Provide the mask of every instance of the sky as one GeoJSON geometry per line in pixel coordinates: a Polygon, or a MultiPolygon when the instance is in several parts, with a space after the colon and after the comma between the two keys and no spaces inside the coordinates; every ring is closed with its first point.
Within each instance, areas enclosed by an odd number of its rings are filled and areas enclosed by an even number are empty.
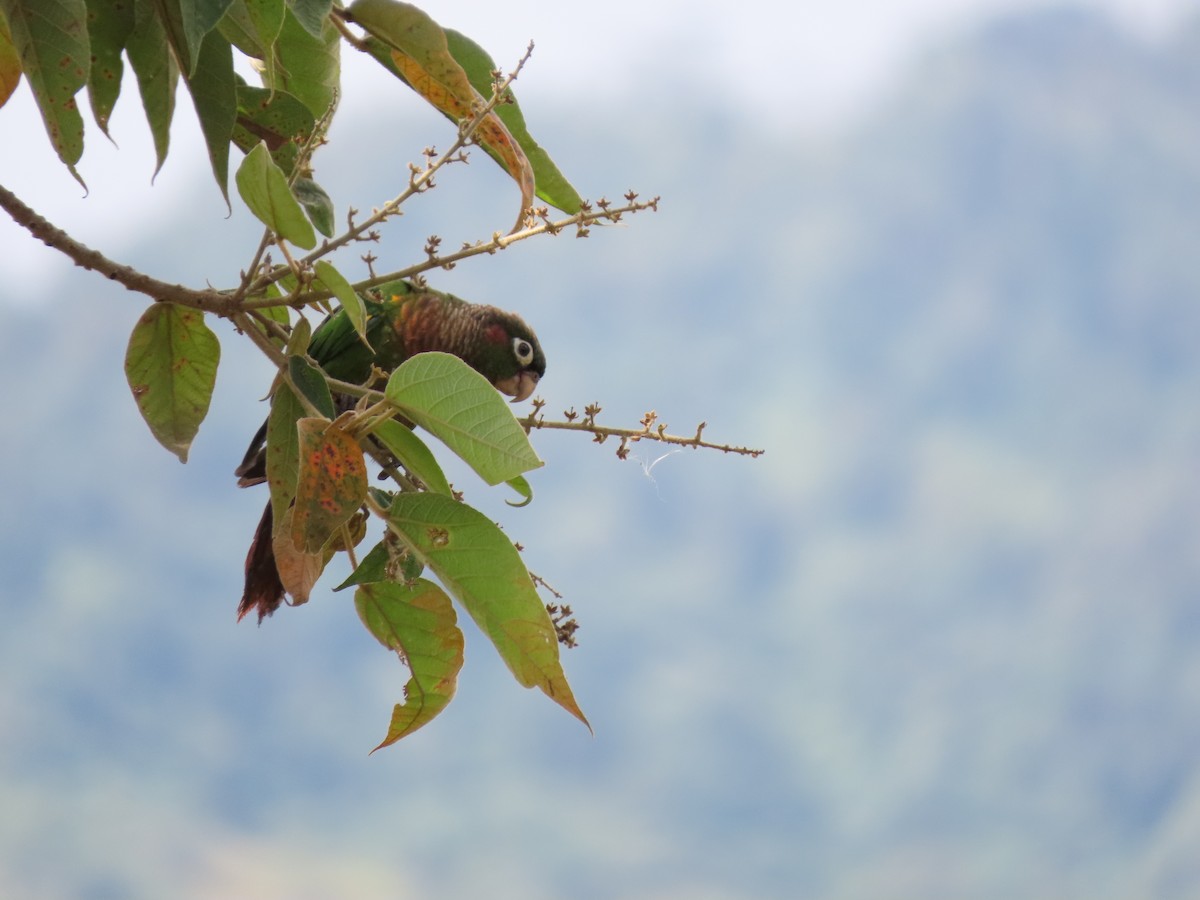
{"type": "MultiPolygon", "coordinates": [[[[579,610],[585,641],[565,665],[597,732],[595,738],[541,696],[515,689],[492,652],[471,636],[459,697],[444,717],[393,751],[366,758],[396,697],[400,675],[332,594],[257,627],[232,623],[241,556],[263,500],[231,487],[229,471],[261,416],[266,364],[228,339],[211,415],[185,468],[146,435],[122,380],[119,318],[132,321],[146,301],[76,275],[52,252],[0,222],[0,301],[38,305],[73,289],[60,306],[73,314],[52,355],[39,352],[44,316],[7,316],[21,384],[0,416],[9,552],[1,696],[0,807],[0,895],[17,865],[172,880],[201,871],[191,896],[234,896],[258,878],[257,896],[346,895],[347,878],[378,882],[355,896],[396,896],[397,871],[414,896],[564,896],[543,884],[639,883],[646,898],[768,896],[764,882],[834,870],[850,887],[821,896],[964,896],[1146,897],[1131,862],[1197,843],[1200,788],[1161,780],[1196,771],[1200,655],[1176,597],[1198,584],[1180,549],[1195,548],[1195,382],[1170,378],[1139,390],[1136,337],[1115,326],[1112,342],[1085,356],[1053,328],[1066,305],[1053,277],[1010,278],[1041,247],[1056,255],[1070,242],[1020,189],[1002,234],[1034,235],[1033,243],[922,245],[922,205],[970,182],[921,141],[921,103],[899,103],[893,120],[834,146],[861,151],[859,166],[829,167],[801,136],[846,127],[892,87],[922,50],[994,12],[1049,3],[876,1],[776,12],[763,3],[699,3],[519,4],[479,20],[479,4],[444,4],[434,14],[464,28],[500,58],[535,37],[538,51],[519,88],[528,116],[572,136],[569,102],[619,129],[623,102],[655,103],[670,150],[626,134],[606,145],[591,132],[551,146],[573,178],[628,177],[666,195],[662,212],[580,242],[538,242],[438,277],[440,287],[524,310],[553,354],[545,395],[556,405],[601,399],[614,425],[653,403],[680,432],[706,417],[710,436],[769,448],[759,461],[679,452],[649,472],[561,434],[539,433],[538,499],[513,526],[579,610]],[[106,476],[102,485],[60,437],[62,408],[106,476]],[[735,109],[777,141],[720,133],[735,109]],[[911,283],[892,253],[936,271],[911,283]],[[755,232],[759,204],[792,217],[755,232]],[[703,139],[692,168],[668,155],[703,139]],[[752,285],[744,304],[725,304],[729,284],[752,285]],[[569,259],[540,280],[542,252],[569,259]],[[169,562],[161,573],[128,553],[169,562]]],[[[172,155],[154,187],[137,102],[117,106],[119,153],[90,130],[87,197],[53,159],[23,91],[1,112],[0,181],[110,255],[177,279],[228,284],[227,215],[202,156],[188,154],[186,97],[172,155]],[[31,140],[8,140],[11,118],[25,115],[31,140]],[[186,263],[152,256],[171,243],[189,248],[186,263]]],[[[1196,195],[1175,193],[1164,241],[1129,242],[1134,274],[1185,269],[1196,195]]],[[[1186,3],[1098,2],[1147,40],[1166,34],[1186,3]]],[[[358,156],[370,176],[422,146],[379,139],[358,156]]],[[[422,141],[418,102],[374,131],[422,141]]],[[[350,91],[341,117],[359,119],[392,94],[350,91]]],[[[350,58],[348,81],[379,76],[372,64],[350,58]]],[[[1161,199],[1150,178],[1131,177],[1129,192],[1161,199]]],[[[1083,197],[1109,184],[1080,166],[1083,197]]],[[[433,199],[454,204],[459,169],[433,199]]],[[[1153,148],[1173,133],[1132,127],[1153,148]]],[[[1176,331],[1190,361],[1188,318],[1176,331]]]]}
{"type": "MultiPolygon", "coordinates": [[[[457,1],[427,7],[443,25],[467,32],[500,60],[519,58],[529,40],[535,41],[535,58],[518,87],[525,105],[580,102],[601,106],[632,97],[666,105],[699,101],[747,115],[765,132],[785,134],[835,128],[859,116],[923,49],[1000,11],[1053,6],[1049,0],[856,0],[835,4],[803,4],[786,9],[758,0],[738,4],[735,16],[727,3],[623,0],[593,5],[565,5],[541,0],[518,0],[495,8],[457,1]]],[[[105,140],[86,116],[86,150],[79,169],[91,189],[86,196],[50,152],[27,85],[23,84],[0,112],[6,134],[29,134],[30,139],[0,141],[0,178],[36,210],[114,257],[159,226],[209,173],[207,162],[187,134],[196,128],[182,91],[175,123],[175,139],[166,164],[152,184],[153,154],[132,86],[127,85],[110,130],[119,147],[105,140]]],[[[0,247],[15,248],[0,256],[0,303],[33,304],[51,290],[63,263],[55,253],[27,241],[7,219],[0,221],[0,247]]],[[[1200,8],[1200,0],[1093,0],[1091,6],[1105,9],[1131,29],[1152,39],[1166,34],[1185,12],[1200,8]]],[[[345,54],[343,119],[375,112],[371,92],[353,87],[379,75],[373,61],[345,54]]]]}

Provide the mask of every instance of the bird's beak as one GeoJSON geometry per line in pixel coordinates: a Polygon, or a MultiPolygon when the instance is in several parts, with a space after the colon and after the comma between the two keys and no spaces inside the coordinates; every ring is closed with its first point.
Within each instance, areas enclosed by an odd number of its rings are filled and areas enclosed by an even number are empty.
{"type": "Polygon", "coordinates": [[[529,398],[536,388],[540,377],[534,372],[526,370],[511,377],[495,383],[495,387],[501,392],[512,397],[511,403],[519,403],[529,398]]]}

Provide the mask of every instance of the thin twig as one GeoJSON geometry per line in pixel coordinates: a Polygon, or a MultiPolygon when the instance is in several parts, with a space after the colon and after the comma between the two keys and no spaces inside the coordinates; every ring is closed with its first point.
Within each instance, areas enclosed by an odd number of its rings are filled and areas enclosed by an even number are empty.
{"type": "MultiPolygon", "coordinates": [[[[526,63],[532,50],[531,44],[515,69],[496,87],[491,98],[482,104],[471,119],[460,125],[458,137],[446,152],[439,155],[422,170],[414,168],[407,188],[396,197],[386,203],[361,223],[352,226],[344,233],[335,239],[324,241],[320,247],[295,262],[307,267],[317,260],[360,238],[381,222],[397,213],[400,207],[412,197],[429,189],[435,174],[448,163],[462,159],[460,152],[469,144],[476,131],[494,110],[526,63]]],[[[292,270],[287,266],[278,266],[269,273],[259,276],[249,288],[248,293],[257,294],[292,270]]]]}
{"type": "Polygon", "coordinates": [[[569,410],[564,413],[565,421],[548,421],[539,414],[545,403],[539,399],[534,399],[534,411],[517,422],[528,432],[534,429],[550,429],[588,432],[593,435],[596,443],[602,443],[610,437],[620,438],[617,454],[622,460],[628,456],[630,444],[643,440],[650,440],[673,445],[710,449],[756,458],[764,454],[766,450],[711,442],[703,439],[702,435],[707,423],[701,422],[691,438],[667,433],[665,424],[655,425],[658,416],[652,411],[645,414],[638,429],[613,427],[599,425],[595,420],[601,409],[597,404],[591,404],[586,407],[584,416],[580,421],[577,412],[569,410]]]}
{"type": "MultiPolygon", "coordinates": [[[[442,256],[432,255],[426,260],[408,267],[381,275],[375,275],[351,285],[358,292],[389,282],[409,278],[434,269],[449,267],[462,260],[485,254],[493,254],[523,240],[543,234],[554,234],[572,227],[585,230],[588,226],[619,221],[622,215],[657,210],[661,198],[656,196],[646,201],[636,200],[618,208],[597,208],[587,205],[576,214],[554,221],[548,219],[515,233],[505,235],[495,232],[490,240],[465,245],[459,250],[442,256]]],[[[295,302],[286,298],[246,300],[243,305],[247,310],[283,305],[291,305],[295,302]]],[[[332,291],[312,291],[305,294],[306,301],[333,298],[332,291]]]]}

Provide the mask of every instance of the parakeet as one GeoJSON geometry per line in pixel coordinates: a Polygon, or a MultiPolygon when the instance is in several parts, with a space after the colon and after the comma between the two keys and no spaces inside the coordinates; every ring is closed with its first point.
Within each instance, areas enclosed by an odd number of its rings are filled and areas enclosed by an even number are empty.
{"type": "MultiPolygon", "coordinates": [[[[314,333],[308,348],[309,356],[332,378],[361,385],[370,378],[373,367],[389,372],[411,356],[422,352],[439,351],[459,356],[501,392],[519,402],[529,398],[546,370],[545,356],[533,330],[516,314],[403,282],[391,282],[364,296],[368,316],[366,334],[369,347],[362,341],[343,309],[326,319],[314,333]]],[[[239,620],[254,608],[261,620],[275,611],[285,595],[276,567],[272,539],[272,508],[268,502],[246,559],[245,587],[238,611],[239,620]]],[[[243,460],[234,472],[243,488],[266,480],[265,453],[266,422],[252,440],[243,460]]]]}

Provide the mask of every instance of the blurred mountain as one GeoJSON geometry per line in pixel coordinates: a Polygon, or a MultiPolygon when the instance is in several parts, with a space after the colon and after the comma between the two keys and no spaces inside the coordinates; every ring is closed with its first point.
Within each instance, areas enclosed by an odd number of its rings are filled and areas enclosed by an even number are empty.
{"type": "MultiPolygon", "coordinates": [[[[1009,17],[932,53],[850,132],[791,143],[771,142],[734,111],[688,106],[670,85],[614,109],[526,110],[538,136],[586,195],[637,188],[664,196],[662,211],[588,238],[541,240],[438,276],[437,287],[522,310],[547,346],[549,411],[601,400],[605,421],[630,425],[650,405],[675,429],[768,448],[758,461],[638,446],[635,461],[617,465],[610,448],[541,432],[533,506],[513,511],[475,485],[467,490],[527,546],[530,565],[564,592],[583,622],[582,644],[564,663],[598,735],[594,740],[542,698],[520,691],[475,634],[457,701],[431,728],[369,759],[404,677],[357,624],[345,596],[324,591],[257,628],[233,624],[242,556],[264,498],[232,487],[230,472],[261,415],[268,368],[229,340],[212,412],[185,468],[151,442],[121,379],[124,341],[143,304],[75,272],[38,312],[9,312],[0,339],[3,628],[0,642],[0,892],[4,896],[886,897],[1193,897],[1200,889],[1200,468],[1200,273],[1192,260],[1200,235],[1200,24],[1148,45],[1081,11],[1009,17]]],[[[513,213],[514,191],[485,163],[444,174],[439,189],[388,230],[386,253],[414,257],[430,232],[451,245],[488,234],[513,213]]],[[[367,208],[440,123],[398,114],[369,123],[380,137],[320,164],[333,197],[367,208]]],[[[173,229],[130,261],[172,280],[229,282],[252,229],[242,216],[197,244],[193,227],[173,229]]]]}

